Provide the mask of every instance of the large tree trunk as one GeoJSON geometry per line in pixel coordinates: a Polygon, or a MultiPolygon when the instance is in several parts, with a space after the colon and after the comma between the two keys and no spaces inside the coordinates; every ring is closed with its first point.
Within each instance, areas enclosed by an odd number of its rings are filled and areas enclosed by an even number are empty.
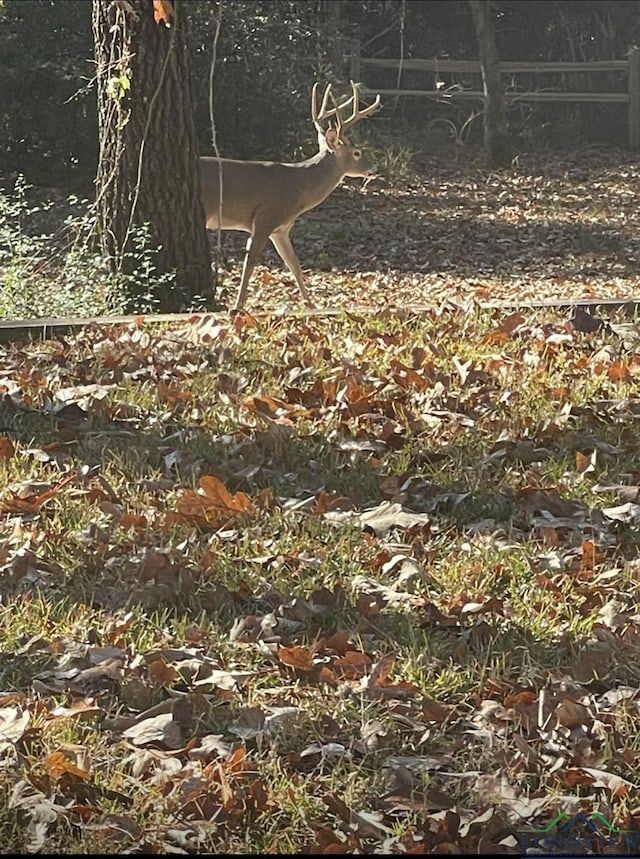
{"type": "Polygon", "coordinates": [[[496,42],[491,0],[468,0],[474,23],[482,71],[484,97],[484,144],[487,163],[490,167],[504,166],[510,162],[512,155],[506,129],[506,118],[504,93],[500,69],[500,61],[496,42]]]}
{"type": "Polygon", "coordinates": [[[151,257],[155,277],[163,275],[152,289],[151,296],[159,310],[174,311],[191,306],[196,295],[211,300],[212,277],[199,182],[197,139],[193,115],[185,27],[185,12],[181,0],[155,7],[170,14],[170,26],[154,20],[153,0],[93,0],[93,22],[97,79],[100,154],[96,182],[99,230],[102,249],[115,270],[129,275],[130,301],[133,308],[150,292],[148,278],[135,275],[141,264],[134,258],[141,225],[149,224],[151,257]]]}

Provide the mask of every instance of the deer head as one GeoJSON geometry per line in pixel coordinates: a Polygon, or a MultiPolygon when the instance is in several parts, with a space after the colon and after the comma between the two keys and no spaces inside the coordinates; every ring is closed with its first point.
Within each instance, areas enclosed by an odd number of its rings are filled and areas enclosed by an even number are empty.
{"type": "Polygon", "coordinates": [[[336,102],[331,90],[331,83],[326,86],[319,110],[317,97],[318,83],[314,84],[312,91],[312,103],[311,110],[313,123],[317,131],[320,151],[328,151],[334,154],[341,168],[343,175],[353,177],[371,177],[377,174],[377,168],[364,155],[361,149],[352,143],[345,133],[356,124],[380,108],[380,94],[371,105],[361,110],[359,106],[359,95],[357,85],[351,80],[352,96],[340,105],[336,102]],[[345,118],[343,112],[351,107],[351,116],[345,118]],[[326,129],[321,124],[328,119],[333,120],[326,129]],[[330,99],[334,107],[327,107],[330,99]]]}

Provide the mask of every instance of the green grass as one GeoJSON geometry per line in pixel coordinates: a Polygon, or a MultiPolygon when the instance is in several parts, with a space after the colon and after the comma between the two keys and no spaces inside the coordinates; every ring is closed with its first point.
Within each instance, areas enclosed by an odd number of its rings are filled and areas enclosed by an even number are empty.
{"type": "MultiPolygon", "coordinates": [[[[633,377],[612,375],[594,359],[616,335],[574,333],[557,347],[549,337],[566,329],[553,312],[528,314],[504,337],[499,313],[451,311],[436,314],[303,320],[264,317],[242,328],[223,321],[218,339],[200,344],[189,326],[147,329],[129,339],[123,329],[87,329],[75,337],[1,350],[6,372],[20,382],[28,409],[17,408],[7,424],[2,472],[0,558],[0,708],[8,719],[28,711],[30,722],[6,744],[0,770],[0,846],[5,852],[29,850],[40,832],[42,849],[66,852],[161,850],[178,843],[190,851],[295,852],[337,839],[346,850],[381,850],[385,838],[408,847],[416,836],[430,844],[440,806],[427,798],[444,794],[464,817],[496,806],[510,832],[552,818],[574,795],[588,814],[606,793],[612,819],[623,823],[633,807],[633,794],[598,788],[572,775],[586,765],[636,782],[640,739],[627,705],[606,703],[606,695],[625,685],[638,688],[636,605],[640,596],[636,526],[604,518],[601,510],[621,503],[615,491],[593,492],[605,480],[633,485],[639,462],[633,377]],[[510,796],[482,795],[465,772],[501,775],[512,791],[550,799],[541,819],[518,818],[510,796]],[[206,513],[194,509],[201,478],[211,474],[253,506],[247,515],[224,503],[206,513]],[[124,733],[138,718],[171,710],[178,739],[134,742],[124,733]],[[380,533],[360,525],[357,516],[388,501],[421,519],[380,533]],[[84,421],[50,414],[47,406],[59,388],[79,387],[84,421]],[[556,722],[565,697],[586,707],[587,728],[556,722]],[[581,474],[575,452],[598,449],[594,469],[581,474]],[[56,806],[37,828],[38,809],[25,790],[56,806]],[[392,812],[384,797],[392,788],[413,805],[392,812]],[[600,609],[617,599],[622,620],[606,624],[600,609]],[[284,706],[292,711],[274,731],[261,724],[284,706]],[[355,812],[381,816],[342,821],[339,800],[355,812]]],[[[472,847],[467,835],[454,829],[446,838],[465,852],[472,847]]],[[[627,351],[627,367],[640,367],[640,355],[627,351]]]]}
{"type": "MultiPolygon", "coordinates": [[[[637,418],[638,339],[606,329],[581,334],[554,310],[526,310],[527,298],[617,291],[612,272],[623,295],[635,288],[622,239],[634,230],[634,168],[619,182],[619,157],[612,155],[586,173],[584,188],[527,164],[480,180],[477,166],[440,163],[424,178],[413,171],[418,152],[388,148],[379,159],[398,177],[394,187],[345,188],[296,227],[296,244],[320,303],[344,307],[337,318],[261,315],[213,320],[207,340],[191,325],[87,327],[75,336],[0,348],[2,384],[22,393],[0,401],[0,851],[115,852],[324,852],[479,851],[526,828],[543,828],[560,812],[603,810],[616,825],[630,829],[638,807],[640,733],[637,729],[640,530],[632,506],[626,523],[602,513],[634,498],[640,472],[637,418]],[[620,244],[595,225],[590,179],[618,201],[607,216],[620,244]],[[136,745],[135,721],[169,714],[170,726],[136,745]],[[476,297],[522,300],[521,318],[477,306],[476,297]],[[386,504],[413,520],[363,524],[361,516],[386,504]],[[436,303],[453,295],[462,305],[412,314],[410,304],[436,303]],[[222,500],[198,491],[204,478],[227,487],[222,500]],[[56,395],[65,388],[68,408],[59,412],[56,395]],[[547,801],[528,813],[524,801],[547,801]]],[[[63,252],[59,234],[43,237],[30,220],[31,194],[21,186],[0,198],[0,312],[6,316],[104,313],[116,308],[118,291],[94,260],[63,252]]],[[[269,257],[251,282],[250,310],[298,300],[287,277],[269,257]]],[[[638,320],[612,314],[632,334],[638,320]]]]}

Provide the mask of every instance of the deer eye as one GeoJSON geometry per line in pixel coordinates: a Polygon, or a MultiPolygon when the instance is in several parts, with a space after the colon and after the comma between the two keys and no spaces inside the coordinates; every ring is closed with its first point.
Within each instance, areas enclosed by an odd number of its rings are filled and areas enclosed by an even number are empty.
{"type": "Polygon", "coordinates": [[[355,158],[360,158],[361,156],[361,152],[359,149],[355,149],[353,154],[355,158]]]}

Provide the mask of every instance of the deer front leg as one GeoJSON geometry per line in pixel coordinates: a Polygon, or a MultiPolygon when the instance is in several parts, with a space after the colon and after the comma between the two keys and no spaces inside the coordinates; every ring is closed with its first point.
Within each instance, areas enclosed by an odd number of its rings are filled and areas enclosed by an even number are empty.
{"type": "Polygon", "coordinates": [[[278,230],[271,234],[270,239],[276,250],[295,278],[301,293],[306,304],[310,307],[314,307],[314,304],[304,282],[304,278],[300,264],[289,236],[290,227],[282,230],[278,230]]]}
{"type": "Polygon", "coordinates": [[[233,310],[240,311],[244,304],[250,278],[253,271],[267,243],[268,237],[269,236],[254,232],[247,241],[246,253],[244,259],[240,286],[233,310]]]}

